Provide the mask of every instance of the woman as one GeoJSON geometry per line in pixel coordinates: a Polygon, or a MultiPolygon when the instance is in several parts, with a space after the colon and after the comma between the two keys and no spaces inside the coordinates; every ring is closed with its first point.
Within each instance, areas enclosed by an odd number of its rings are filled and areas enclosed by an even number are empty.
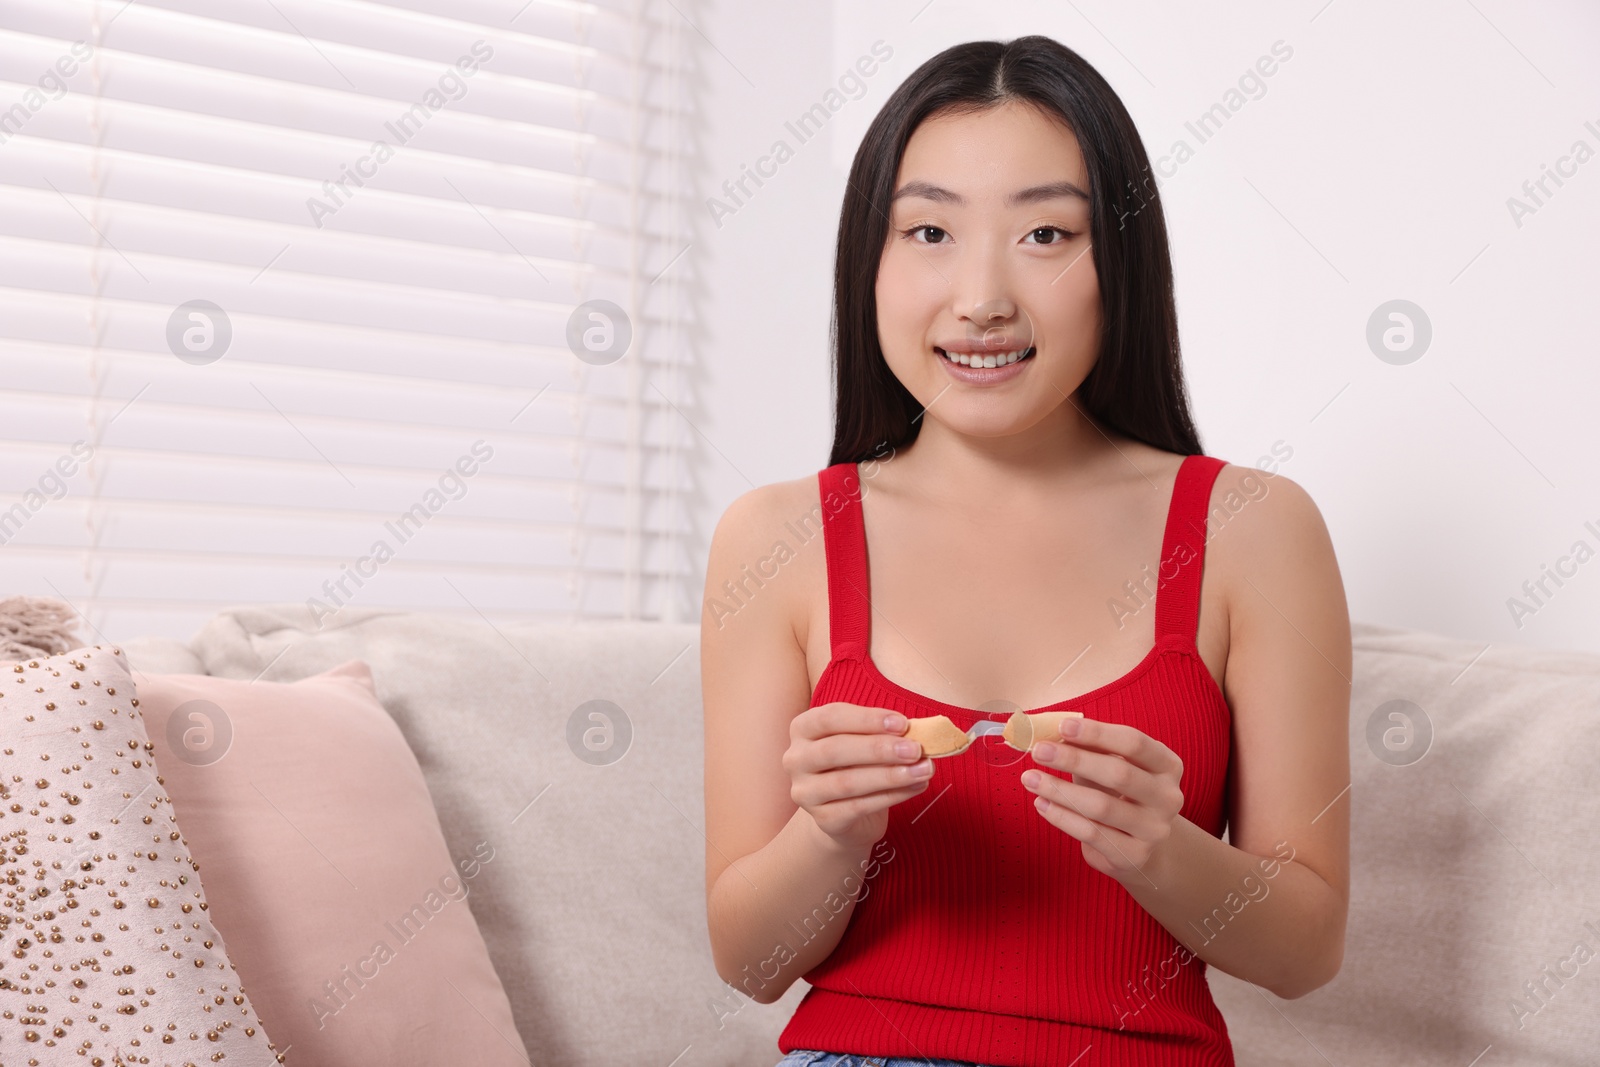
{"type": "Polygon", "coordinates": [[[869,129],[851,167],[839,228],[835,284],[836,425],[830,465],[815,476],[759,488],[730,505],[712,537],[703,632],[708,921],[718,974],[761,1004],[774,1002],[800,977],[811,986],[781,1036],[782,1067],[852,1065],[1232,1064],[1231,1042],[1203,975],[1211,965],[1291,999],[1329,982],[1341,966],[1347,903],[1350,632],[1341,579],[1321,514],[1295,482],[1204,456],[1185,403],[1165,224],[1146,156],[1127,111],[1103,79],[1070,49],[1039,36],[955,46],[928,61],[897,89],[869,129]],[[980,736],[937,761],[906,737],[909,721],[945,718],[959,732],[1018,712],[1080,712],[1023,721],[1061,724],[1059,737],[980,736]]]}

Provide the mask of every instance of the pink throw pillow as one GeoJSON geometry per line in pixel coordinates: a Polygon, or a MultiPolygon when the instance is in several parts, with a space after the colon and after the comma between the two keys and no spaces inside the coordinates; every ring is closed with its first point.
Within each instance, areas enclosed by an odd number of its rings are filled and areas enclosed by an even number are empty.
{"type": "Polygon", "coordinates": [[[140,703],[166,787],[207,886],[211,912],[261,1017],[293,1067],[463,1063],[524,1067],[528,1061],[507,997],[466,900],[474,879],[495,857],[494,841],[482,841],[450,853],[419,766],[397,725],[377,700],[368,664],[355,659],[294,683],[254,682],[187,674],[139,674],[140,703]]]}

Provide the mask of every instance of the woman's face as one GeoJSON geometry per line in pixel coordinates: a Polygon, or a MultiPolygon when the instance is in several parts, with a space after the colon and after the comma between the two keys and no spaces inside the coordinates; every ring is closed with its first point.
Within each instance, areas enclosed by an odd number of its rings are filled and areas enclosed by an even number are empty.
{"type": "Polygon", "coordinates": [[[1089,373],[1098,352],[1100,329],[1099,287],[1091,247],[1088,175],[1074,134],[1059,120],[1026,103],[1010,102],[984,111],[930,116],[914,131],[902,159],[875,288],[879,339],[890,369],[934,419],[959,433],[994,437],[1022,432],[1061,407],[1089,373]],[[1035,354],[1013,365],[1004,377],[978,382],[962,379],[963,367],[951,367],[941,350],[978,348],[977,355],[1025,348],[1031,343],[1035,354]]]}

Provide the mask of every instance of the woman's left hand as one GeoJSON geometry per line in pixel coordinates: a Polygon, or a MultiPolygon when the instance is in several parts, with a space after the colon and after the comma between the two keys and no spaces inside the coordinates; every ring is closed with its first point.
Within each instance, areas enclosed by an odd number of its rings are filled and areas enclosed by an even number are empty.
{"type": "Polygon", "coordinates": [[[1132,726],[1090,719],[1066,718],[1061,724],[1064,732],[1077,728],[1077,735],[1054,743],[1041,740],[1029,750],[1037,766],[1022,773],[1022,785],[1036,795],[1035,807],[1048,822],[1079,840],[1086,863],[1121,882],[1140,873],[1170,835],[1185,798],[1180,788],[1182,761],[1169,747],[1132,726]],[[1070,781],[1041,768],[1049,768],[1072,775],[1070,781]]]}

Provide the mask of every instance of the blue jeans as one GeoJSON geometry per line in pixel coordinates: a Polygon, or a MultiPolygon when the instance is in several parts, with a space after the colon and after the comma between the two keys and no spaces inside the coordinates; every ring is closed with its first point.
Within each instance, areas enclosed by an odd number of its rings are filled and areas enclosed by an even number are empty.
{"type": "Polygon", "coordinates": [[[787,1054],[775,1067],[984,1067],[969,1061],[941,1058],[889,1057],[842,1053],[835,1053],[813,1050],[797,1049],[787,1054]]]}

